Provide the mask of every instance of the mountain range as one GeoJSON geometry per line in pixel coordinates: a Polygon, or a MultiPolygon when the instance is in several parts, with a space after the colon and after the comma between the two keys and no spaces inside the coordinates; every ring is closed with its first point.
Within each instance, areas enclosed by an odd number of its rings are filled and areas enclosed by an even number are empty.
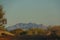
{"type": "Polygon", "coordinates": [[[30,23],[19,23],[17,24],[16,24],[12,26],[7,27],[6,29],[9,31],[11,31],[17,29],[25,29],[25,30],[33,28],[39,28],[46,29],[48,27],[42,24],[30,23]]]}

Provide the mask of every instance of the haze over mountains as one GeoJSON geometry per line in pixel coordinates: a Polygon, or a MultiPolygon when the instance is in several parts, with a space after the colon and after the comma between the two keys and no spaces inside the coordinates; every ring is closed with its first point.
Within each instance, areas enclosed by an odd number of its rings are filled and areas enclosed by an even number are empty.
{"type": "Polygon", "coordinates": [[[18,23],[18,24],[11,26],[7,27],[6,29],[9,31],[17,29],[25,29],[26,30],[32,28],[41,28],[46,29],[48,27],[42,24],[30,23],[18,23]]]}

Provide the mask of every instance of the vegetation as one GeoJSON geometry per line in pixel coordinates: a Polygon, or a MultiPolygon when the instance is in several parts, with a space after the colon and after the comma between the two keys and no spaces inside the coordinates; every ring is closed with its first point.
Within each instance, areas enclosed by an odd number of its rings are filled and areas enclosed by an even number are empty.
{"type": "Polygon", "coordinates": [[[51,35],[55,35],[59,36],[60,34],[60,26],[55,26],[57,27],[53,26],[53,27],[48,26],[50,27],[46,29],[36,28],[33,29],[33,28],[26,30],[19,29],[21,30],[17,29],[12,31],[11,33],[14,33],[16,35],[42,35],[43,37],[43,35],[47,36],[51,35]]]}
{"type": "Polygon", "coordinates": [[[12,40],[9,38],[15,35],[9,32],[5,29],[5,24],[7,24],[7,19],[4,17],[5,13],[3,12],[3,8],[1,4],[0,7],[0,40],[12,40]]]}
{"type": "MultiPolygon", "coordinates": [[[[38,37],[38,38],[43,36],[45,38],[47,36],[47,37],[53,37],[56,38],[59,37],[60,38],[60,25],[58,26],[55,25],[55,26],[48,26],[47,29],[42,29],[42,28],[31,28],[27,30],[23,30],[23,29],[16,29],[9,32],[5,29],[5,25],[4,24],[7,24],[7,19],[6,18],[4,18],[5,13],[4,15],[3,9],[2,6],[0,6],[0,37],[2,37],[3,39],[0,38],[0,40],[5,40],[6,39],[6,40],[12,40],[9,38],[10,36],[14,36],[14,37],[18,38],[18,35],[20,37],[20,36],[25,35],[28,37],[30,34],[32,38],[36,37],[35,38],[38,37]],[[4,36],[2,37],[2,36],[4,36]],[[4,38],[3,37],[4,37],[4,38]]],[[[24,37],[24,36],[23,36],[24,37]]]]}

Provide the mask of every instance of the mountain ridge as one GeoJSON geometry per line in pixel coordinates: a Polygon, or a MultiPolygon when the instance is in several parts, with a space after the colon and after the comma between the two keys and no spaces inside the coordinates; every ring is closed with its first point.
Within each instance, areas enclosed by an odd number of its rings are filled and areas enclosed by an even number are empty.
{"type": "Polygon", "coordinates": [[[42,24],[30,23],[18,23],[12,26],[7,27],[6,29],[9,31],[17,29],[26,29],[24,30],[34,28],[39,28],[46,29],[48,27],[42,24]]]}

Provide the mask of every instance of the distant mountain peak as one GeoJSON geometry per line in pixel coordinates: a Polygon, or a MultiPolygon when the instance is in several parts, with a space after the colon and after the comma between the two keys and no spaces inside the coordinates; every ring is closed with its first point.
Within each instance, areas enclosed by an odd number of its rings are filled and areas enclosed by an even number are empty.
{"type": "Polygon", "coordinates": [[[18,24],[5,28],[9,31],[17,29],[21,28],[19,29],[25,29],[36,28],[41,28],[46,29],[48,27],[46,26],[45,26],[42,24],[30,23],[18,23],[18,24]]]}

